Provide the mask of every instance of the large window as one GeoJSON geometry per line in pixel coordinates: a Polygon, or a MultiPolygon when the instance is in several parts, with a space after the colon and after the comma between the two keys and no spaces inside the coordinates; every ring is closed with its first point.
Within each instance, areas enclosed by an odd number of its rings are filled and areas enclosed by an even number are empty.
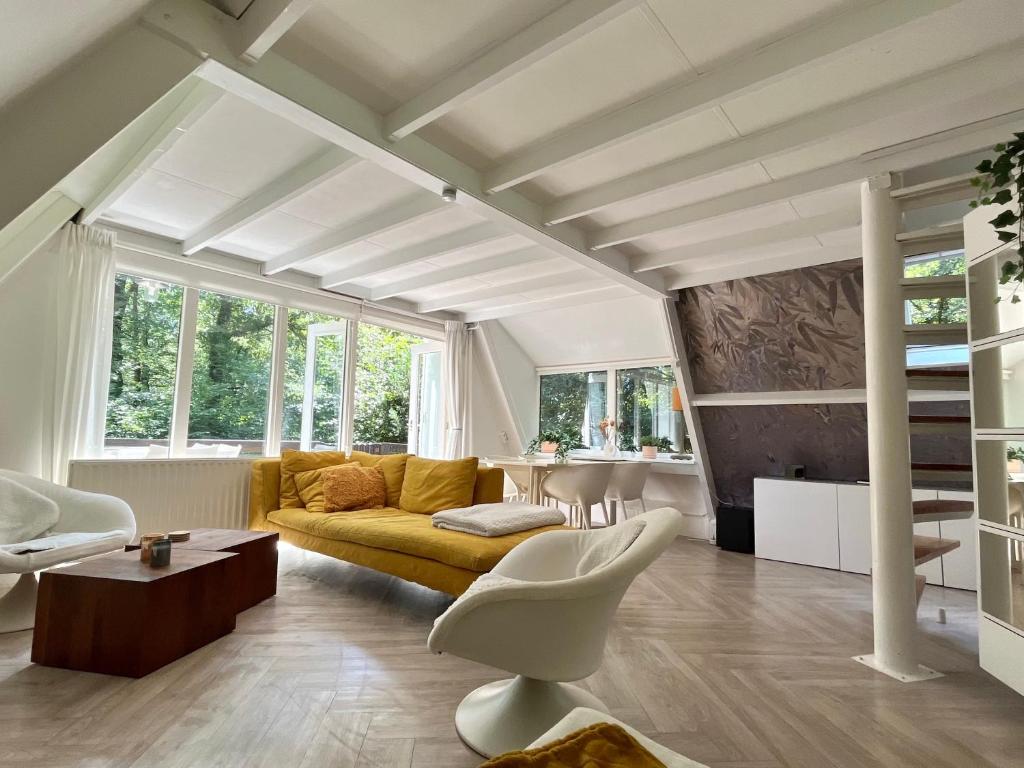
{"type": "MultiPolygon", "coordinates": [[[[910,324],[954,324],[967,322],[967,299],[960,297],[926,297],[909,299],[905,303],[905,323],[910,324]]],[[[963,276],[966,269],[965,257],[962,249],[919,255],[907,259],[904,268],[904,277],[913,278],[963,276]]],[[[966,365],[968,361],[967,345],[936,345],[910,346],[907,351],[907,367],[922,367],[952,365],[966,365]]]]}
{"type": "Polygon", "coordinates": [[[414,347],[424,342],[422,338],[393,329],[361,322],[358,331],[358,362],[356,368],[353,434],[353,443],[361,449],[385,452],[407,452],[409,441],[411,366],[414,347]]]}
{"type": "Polygon", "coordinates": [[[151,445],[167,448],[171,426],[183,291],[181,287],[119,273],[115,278],[112,358],[106,425],[107,447],[146,456],[151,445]]]}
{"type": "Polygon", "coordinates": [[[105,455],[117,458],[211,457],[276,455],[282,447],[315,450],[359,448],[376,453],[407,451],[440,457],[443,419],[440,380],[442,345],[399,330],[327,314],[277,306],[256,299],[178,286],[142,277],[118,273],[114,286],[114,333],[108,404],[105,455]]]}
{"type": "Polygon", "coordinates": [[[616,374],[619,447],[629,450],[635,450],[634,446],[640,446],[643,437],[652,437],[661,441],[659,451],[671,450],[676,444],[676,418],[672,408],[672,390],[675,384],[671,366],[658,366],[617,370],[616,374]]]}
{"type": "Polygon", "coordinates": [[[242,446],[241,454],[262,455],[266,425],[273,333],[273,306],[258,301],[201,291],[199,295],[188,439],[216,444],[229,441],[242,446]]]}
{"type": "Polygon", "coordinates": [[[345,355],[347,323],[334,316],[289,309],[286,363],[284,382],[284,416],[282,430],[282,446],[310,450],[336,450],[343,442],[344,422],[343,418],[345,355]]]}
{"type": "Polygon", "coordinates": [[[608,371],[593,371],[545,374],[540,376],[540,431],[556,433],[574,438],[580,447],[600,447],[605,444],[599,424],[608,414],[608,371]]]}
{"type": "Polygon", "coordinates": [[[607,440],[600,424],[606,419],[615,423],[616,445],[622,451],[638,451],[644,438],[651,437],[659,441],[659,451],[666,452],[682,448],[685,436],[680,413],[673,410],[674,375],[669,365],[651,365],[642,367],[543,373],[539,377],[539,432],[569,436],[579,448],[602,448],[607,440]]]}

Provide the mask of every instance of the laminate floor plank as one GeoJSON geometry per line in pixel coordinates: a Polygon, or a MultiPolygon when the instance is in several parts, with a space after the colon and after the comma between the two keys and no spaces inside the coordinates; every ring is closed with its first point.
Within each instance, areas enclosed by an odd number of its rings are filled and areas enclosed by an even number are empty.
{"type": "MultiPolygon", "coordinates": [[[[978,669],[975,594],[928,586],[919,611],[920,661],[947,674],[942,679],[903,685],[850,660],[872,649],[871,586],[867,577],[756,559],[680,539],[628,590],[611,629],[604,666],[581,684],[605,701],[612,714],[672,749],[715,768],[872,768],[879,766],[946,768],[1019,768],[1024,762],[1024,700],[978,669]],[[938,607],[946,608],[948,624],[935,621],[938,607]]],[[[429,653],[425,642],[433,621],[452,601],[438,592],[285,545],[281,549],[278,595],[239,615],[235,632],[139,680],[40,667],[29,662],[31,632],[0,635],[0,765],[15,768],[279,768],[473,768],[483,761],[461,744],[454,730],[454,711],[465,693],[505,674],[474,662],[429,653]]]]}

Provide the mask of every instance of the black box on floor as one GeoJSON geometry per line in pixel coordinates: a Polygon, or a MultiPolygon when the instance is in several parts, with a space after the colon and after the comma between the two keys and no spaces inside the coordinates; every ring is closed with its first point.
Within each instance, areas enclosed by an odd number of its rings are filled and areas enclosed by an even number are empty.
{"type": "Polygon", "coordinates": [[[749,508],[723,506],[718,508],[717,519],[716,537],[718,546],[724,550],[750,554],[754,554],[754,510],[749,508]]]}

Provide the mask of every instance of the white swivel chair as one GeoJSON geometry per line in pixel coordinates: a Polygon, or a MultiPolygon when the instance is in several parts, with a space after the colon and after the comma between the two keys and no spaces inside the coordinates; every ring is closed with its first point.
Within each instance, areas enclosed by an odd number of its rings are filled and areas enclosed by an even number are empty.
{"type": "Polygon", "coordinates": [[[0,470],[0,475],[54,502],[58,510],[57,522],[37,538],[23,542],[0,544],[0,574],[20,574],[20,578],[10,590],[0,598],[0,633],[29,629],[34,625],[37,584],[35,572],[62,563],[122,549],[135,535],[135,520],[131,508],[122,500],[115,497],[72,489],[9,470],[0,470]]]}
{"type": "Polygon", "coordinates": [[[593,505],[600,504],[604,513],[606,523],[610,522],[607,508],[605,504],[605,494],[614,464],[604,462],[595,462],[554,467],[541,482],[541,497],[569,504],[569,520],[572,525],[574,519],[578,519],[578,527],[591,528],[591,509],[593,505]]]}
{"type": "Polygon", "coordinates": [[[628,519],[627,501],[639,501],[642,511],[646,513],[646,507],[643,500],[643,492],[651,467],[651,463],[631,462],[618,462],[614,464],[605,494],[605,498],[611,505],[612,514],[610,522],[615,524],[617,516],[617,509],[621,509],[622,520],[628,519]]]}
{"type": "Polygon", "coordinates": [[[673,540],[681,528],[681,516],[675,509],[661,508],[608,528],[585,531],[554,531],[538,534],[515,547],[490,573],[482,576],[437,619],[427,641],[430,649],[437,653],[448,653],[515,673],[517,677],[484,685],[464,698],[455,715],[456,728],[464,743],[486,757],[526,747],[578,705],[607,712],[606,706],[592,694],[568,683],[588,677],[600,667],[608,631],[618,605],[630,584],[673,540]]]}

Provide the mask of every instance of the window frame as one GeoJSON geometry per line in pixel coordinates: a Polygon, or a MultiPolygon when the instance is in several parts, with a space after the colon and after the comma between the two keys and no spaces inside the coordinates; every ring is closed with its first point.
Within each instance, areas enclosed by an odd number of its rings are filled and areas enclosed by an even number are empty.
{"type": "MultiPolygon", "coordinates": [[[[443,350],[442,329],[429,329],[416,319],[386,318],[384,311],[367,311],[354,312],[348,302],[339,302],[335,308],[324,307],[324,297],[317,296],[322,301],[308,302],[296,295],[297,300],[282,303],[263,292],[253,295],[229,286],[227,282],[188,279],[179,271],[143,268],[134,257],[115,263],[115,274],[177,286],[183,289],[167,460],[193,459],[187,454],[189,420],[190,416],[200,291],[209,291],[236,298],[262,302],[273,308],[270,373],[262,456],[271,458],[280,456],[283,428],[284,404],[284,379],[287,352],[288,310],[315,312],[337,316],[338,322],[323,325],[344,325],[346,334],[343,379],[341,450],[350,451],[352,446],[359,325],[364,322],[418,335],[443,350]]],[[[282,293],[289,293],[287,286],[279,286],[282,293]]],[[[104,404],[104,422],[109,402],[104,404]]],[[[122,457],[114,460],[142,460],[122,457]]],[[[217,460],[212,457],[203,460],[217,460]]]]}
{"type": "MultiPolygon", "coordinates": [[[[619,422],[618,403],[619,397],[618,378],[617,373],[622,370],[651,367],[668,367],[672,370],[672,359],[668,357],[652,358],[577,365],[553,366],[540,366],[535,369],[537,376],[535,392],[536,429],[540,431],[541,378],[546,375],[559,374],[605,372],[607,376],[607,416],[615,421],[616,426],[619,422]]],[[[679,387],[678,381],[673,385],[679,387]]]]}

